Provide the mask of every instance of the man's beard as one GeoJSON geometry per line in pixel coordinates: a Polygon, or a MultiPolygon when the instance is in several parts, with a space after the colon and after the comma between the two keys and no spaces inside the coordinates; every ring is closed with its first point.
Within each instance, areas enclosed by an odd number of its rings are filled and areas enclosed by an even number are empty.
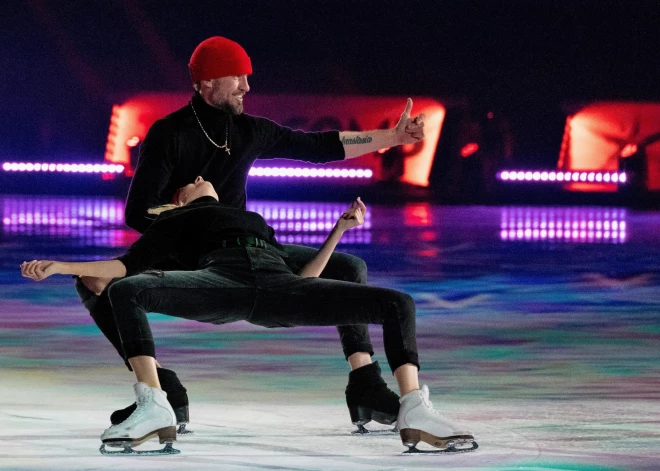
{"type": "Polygon", "coordinates": [[[225,101],[225,102],[213,104],[218,109],[227,113],[230,115],[238,115],[242,114],[243,110],[243,108],[242,104],[241,104],[239,109],[237,109],[231,105],[228,101],[225,101]]]}

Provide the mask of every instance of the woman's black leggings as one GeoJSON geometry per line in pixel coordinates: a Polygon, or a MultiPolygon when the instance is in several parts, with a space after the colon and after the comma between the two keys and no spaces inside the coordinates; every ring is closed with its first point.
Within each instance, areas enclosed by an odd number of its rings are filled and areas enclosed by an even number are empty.
{"type": "Polygon", "coordinates": [[[203,259],[197,271],[167,271],[160,276],[146,273],[119,280],[110,286],[109,296],[126,359],[141,355],[155,356],[155,348],[146,312],[156,312],[197,321],[221,324],[243,320],[266,327],[322,326],[369,324],[382,324],[383,328],[385,352],[392,371],[408,362],[419,367],[416,342],[414,302],[409,295],[393,290],[318,278],[303,278],[294,274],[278,254],[267,249],[252,247],[240,247],[215,251],[203,259]]]}

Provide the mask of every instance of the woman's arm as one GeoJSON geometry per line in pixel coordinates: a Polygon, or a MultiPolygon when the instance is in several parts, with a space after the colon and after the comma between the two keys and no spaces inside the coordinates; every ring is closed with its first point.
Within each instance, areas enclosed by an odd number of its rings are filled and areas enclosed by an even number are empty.
{"type": "Polygon", "coordinates": [[[321,274],[340,239],[345,231],[364,223],[364,214],[366,214],[366,207],[359,197],[358,197],[347,211],[343,213],[333,228],[329,235],[313,258],[303,267],[299,273],[300,277],[317,277],[321,274]]]}
{"type": "Polygon", "coordinates": [[[126,267],[121,261],[117,260],[90,262],[64,262],[44,260],[34,260],[30,262],[22,262],[21,269],[22,276],[32,279],[36,281],[40,281],[54,274],[60,274],[86,276],[105,278],[120,278],[126,276],[126,267]]]}

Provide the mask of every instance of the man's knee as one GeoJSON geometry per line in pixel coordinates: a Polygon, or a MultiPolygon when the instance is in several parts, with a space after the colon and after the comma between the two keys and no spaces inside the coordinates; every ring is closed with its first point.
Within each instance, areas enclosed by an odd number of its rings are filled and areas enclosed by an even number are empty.
{"type": "Polygon", "coordinates": [[[363,284],[367,283],[367,264],[360,258],[346,253],[335,252],[330,259],[327,267],[320,277],[363,284]]]}
{"type": "Polygon", "coordinates": [[[117,281],[110,285],[107,291],[108,297],[111,303],[113,304],[117,302],[131,299],[135,297],[140,290],[140,287],[130,279],[126,278],[117,281]]]}
{"type": "Polygon", "coordinates": [[[399,306],[400,310],[414,312],[415,306],[414,300],[411,295],[399,291],[395,291],[396,293],[395,299],[398,306],[399,306]]]}
{"type": "Polygon", "coordinates": [[[82,303],[94,318],[95,317],[94,312],[99,309],[104,310],[106,309],[102,306],[109,305],[109,290],[118,279],[113,279],[108,283],[100,294],[93,293],[80,277],[75,277],[75,287],[80,299],[82,303]]]}

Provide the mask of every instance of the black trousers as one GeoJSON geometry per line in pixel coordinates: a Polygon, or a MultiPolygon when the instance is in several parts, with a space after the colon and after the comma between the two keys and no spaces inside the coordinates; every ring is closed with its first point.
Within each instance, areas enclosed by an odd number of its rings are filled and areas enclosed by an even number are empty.
{"type": "MultiPolygon", "coordinates": [[[[101,331],[116,349],[120,356],[125,357],[117,326],[108,295],[110,284],[101,295],[97,296],[86,288],[79,279],[76,279],[75,285],[81,301],[101,331]]],[[[365,262],[359,258],[351,255],[335,252],[331,257],[320,278],[356,283],[364,285],[367,281],[367,268],[365,262]]],[[[367,326],[363,324],[359,325],[341,325],[337,327],[344,354],[346,358],[357,352],[366,352],[373,356],[373,350],[367,326]]],[[[314,248],[296,245],[283,245],[289,257],[288,263],[302,267],[311,259],[316,252],[314,248]]]]}
{"type": "Polygon", "coordinates": [[[407,362],[418,366],[415,324],[415,305],[410,295],[393,290],[362,285],[354,283],[316,278],[303,278],[295,274],[276,251],[265,248],[239,247],[218,250],[206,256],[201,262],[201,268],[194,271],[169,271],[158,275],[145,273],[116,281],[109,289],[109,297],[120,336],[125,359],[143,355],[156,357],[154,342],[147,317],[147,312],[155,312],[207,323],[223,324],[242,320],[265,327],[322,326],[343,325],[378,324],[383,326],[385,353],[392,372],[407,362]]]}

